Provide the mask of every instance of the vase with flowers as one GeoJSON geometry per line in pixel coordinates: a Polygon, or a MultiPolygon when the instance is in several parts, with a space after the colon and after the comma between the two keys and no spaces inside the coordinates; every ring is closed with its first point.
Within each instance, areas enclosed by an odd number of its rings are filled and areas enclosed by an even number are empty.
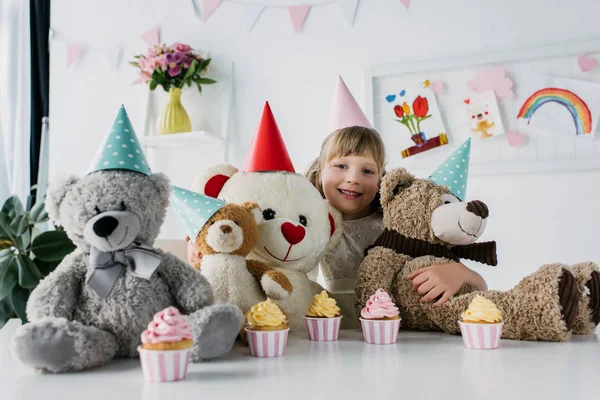
{"type": "Polygon", "coordinates": [[[184,87],[195,85],[200,92],[202,92],[202,85],[217,83],[214,79],[204,76],[212,59],[203,57],[188,45],[181,43],[175,43],[169,46],[161,44],[149,48],[146,54],[134,56],[136,60],[129,63],[139,69],[141,73],[136,82],[143,82],[148,84],[151,92],[160,86],[169,94],[169,98],[157,121],[157,133],[162,134],[191,132],[191,122],[189,116],[181,103],[181,92],[184,87]]]}

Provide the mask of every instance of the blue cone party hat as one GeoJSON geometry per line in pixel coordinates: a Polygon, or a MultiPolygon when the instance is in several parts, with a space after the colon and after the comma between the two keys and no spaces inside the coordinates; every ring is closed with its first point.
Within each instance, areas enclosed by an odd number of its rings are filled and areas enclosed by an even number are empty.
{"type": "Polygon", "coordinates": [[[125,109],[122,105],[105,140],[102,145],[98,150],[89,168],[88,173],[104,170],[129,170],[142,173],[148,176],[152,174],[149,166],[125,109]]]}
{"type": "Polygon", "coordinates": [[[211,217],[215,213],[226,204],[224,201],[174,186],[172,186],[173,191],[170,198],[171,205],[173,206],[179,218],[182,222],[191,240],[195,239],[205,224],[211,217]]]}
{"type": "Polygon", "coordinates": [[[447,186],[453,195],[454,195],[463,202],[466,198],[467,184],[471,143],[471,138],[469,138],[458,147],[450,156],[447,160],[443,162],[433,174],[428,179],[440,185],[447,186]]]}

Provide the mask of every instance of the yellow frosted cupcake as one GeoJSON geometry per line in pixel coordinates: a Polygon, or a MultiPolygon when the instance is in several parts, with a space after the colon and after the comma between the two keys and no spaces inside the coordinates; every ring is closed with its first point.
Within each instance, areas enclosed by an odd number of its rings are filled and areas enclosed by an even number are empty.
{"type": "Polygon", "coordinates": [[[268,298],[268,299],[253,306],[248,312],[246,316],[247,320],[246,332],[251,355],[257,357],[276,357],[284,355],[289,329],[286,316],[275,302],[268,298]]]}
{"type": "Polygon", "coordinates": [[[340,310],[335,299],[328,296],[327,292],[324,290],[319,294],[315,295],[308,309],[307,314],[304,318],[307,331],[310,340],[317,341],[333,341],[338,339],[341,319],[340,310]]]}
{"type": "Polygon", "coordinates": [[[502,313],[492,301],[478,294],[471,302],[466,310],[461,315],[461,320],[458,321],[461,331],[464,345],[469,348],[476,349],[494,349],[499,347],[502,332],[503,320],[502,313]]]}

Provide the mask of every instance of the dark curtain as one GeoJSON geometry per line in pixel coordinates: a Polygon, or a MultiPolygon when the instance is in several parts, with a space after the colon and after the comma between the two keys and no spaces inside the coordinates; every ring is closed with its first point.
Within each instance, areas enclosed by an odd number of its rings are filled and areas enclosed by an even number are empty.
{"type": "MultiPolygon", "coordinates": [[[[30,149],[30,181],[32,186],[37,183],[41,139],[42,119],[44,116],[48,116],[49,106],[49,41],[50,19],[50,0],[30,0],[30,29],[31,51],[31,125],[30,134],[31,138],[30,149]]],[[[35,202],[35,190],[32,190],[30,198],[28,200],[28,207],[31,207],[35,202]]]]}

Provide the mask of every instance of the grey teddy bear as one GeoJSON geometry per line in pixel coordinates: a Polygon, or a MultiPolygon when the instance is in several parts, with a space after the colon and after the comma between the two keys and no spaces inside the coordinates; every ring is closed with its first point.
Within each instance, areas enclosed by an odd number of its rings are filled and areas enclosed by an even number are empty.
{"type": "Polygon", "coordinates": [[[213,289],[199,271],[177,259],[174,255],[151,248],[166,215],[169,203],[170,187],[168,178],[162,174],[151,174],[149,168],[144,172],[108,166],[80,178],[73,176],[52,183],[47,193],[46,208],[51,218],[63,227],[77,247],[56,269],[40,282],[31,294],[27,306],[28,323],[19,328],[12,344],[18,358],[25,364],[35,368],[55,372],[84,370],[104,364],[116,357],[137,357],[142,334],[156,313],[170,306],[176,307],[187,318],[193,337],[192,361],[216,358],[229,352],[243,324],[243,315],[237,307],[228,303],[214,305],[213,289]]]}

